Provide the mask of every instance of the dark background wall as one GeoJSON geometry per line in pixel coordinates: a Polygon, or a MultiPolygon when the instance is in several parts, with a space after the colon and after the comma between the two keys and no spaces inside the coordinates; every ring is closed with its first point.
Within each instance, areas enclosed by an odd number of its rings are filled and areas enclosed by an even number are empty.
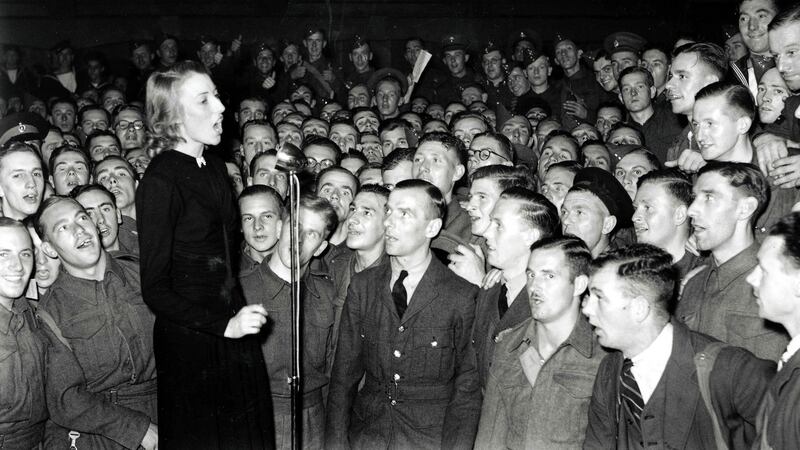
{"type": "Polygon", "coordinates": [[[736,24],[735,0],[470,0],[456,1],[426,0],[390,1],[329,0],[325,1],[296,0],[0,0],[0,43],[13,43],[22,46],[28,61],[45,63],[46,49],[61,39],[70,39],[77,49],[97,48],[117,57],[117,64],[126,56],[126,43],[133,38],[153,36],[162,30],[182,37],[181,49],[186,57],[196,49],[196,39],[207,34],[228,42],[241,33],[246,45],[269,37],[300,39],[303,28],[311,24],[327,28],[332,48],[342,48],[348,38],[357,32],[372,42],[379,65],[401,64],[403,40],[410,35],[418,35],[431,41],[438,41],[447,33],[460,33],[472,37],[472,48],[477,49],[487,38],[506,43],[513,31],[525,28],[537,30],[547,42],[555,32],[567,33],[584,46],[598,46],[606,34],[621,30],[635,31],[653,42],[670,44],[679,33],[690,32],[721,42],[721,26],[736,24]]]}

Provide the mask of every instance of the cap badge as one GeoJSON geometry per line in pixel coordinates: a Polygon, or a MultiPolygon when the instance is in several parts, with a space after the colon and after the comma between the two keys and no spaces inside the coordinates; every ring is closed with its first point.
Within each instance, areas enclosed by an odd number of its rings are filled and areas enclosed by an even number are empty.
{"type": "Polygon", "coordinates": [[[19,124],[18,122],[18,131],[21,133],[25,133],[26,129],[26,125],[20,122],[19,124]]]}

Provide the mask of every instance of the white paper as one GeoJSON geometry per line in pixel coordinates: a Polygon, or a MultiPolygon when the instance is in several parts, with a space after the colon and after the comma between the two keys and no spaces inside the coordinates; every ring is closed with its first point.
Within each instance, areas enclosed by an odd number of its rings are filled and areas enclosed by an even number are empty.
{"type": "Polygon", "coordinates": [[[425,50],[421,50],[415,62],[412,72],[412,79],[414,83],[418,82],[423,72],[430,60],[432,56],[432,54],[425,50]]]}

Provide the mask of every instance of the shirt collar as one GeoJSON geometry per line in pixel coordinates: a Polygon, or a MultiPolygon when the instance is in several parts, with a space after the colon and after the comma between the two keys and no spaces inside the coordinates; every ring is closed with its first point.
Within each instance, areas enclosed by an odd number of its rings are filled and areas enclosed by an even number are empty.
{"type": "Polygon", "coordinates": [[[392,279],[397,279],[401,271],[404,270],[408,272],[408,277],[412,279],[421,279],[424,273],[427,269],[431,261],[432,257],[432,252],[428,251],[426,258],[418,264],[412,267],[396,268],[394,264],[391,265],[392,271],[392,279]]]}
{"type": "Polygon", "coordinates": [[[718,286],[721,289],[727,286],[737,278],[753,269],[757,263],[757,253],[760,245],[755,241],[750,246],[743,250],[732,258],[718,266],[712,256],[712,264],[717,272],[718,286]]]}
{"type": "Polygon", "coordinates": [[[634,366],[647,367],[652,366],[662,360],[667,361],[669,357],[673,343],[673,324],[667,323],[659,334],[647,348],[638,354],[630,358],[634,366]]]}
{"type": "MultiPolygon", "coordinates": [[[[101,257],[106,259],[106,265],[102,280],[92,280],[76,277],[72,275],[68,272],[63,264],[61,266],[57,282],[63,278],[65,281],[69,280],[73,282],[85,282],[89,283],[104,282],[109,279],[109,275],[113,275],[121,281],[124,287],[128,285],[127,279],[121,266],[109,253],[103,250],[101,257]]],[[[59,285],[64,286],[60,282],[59,285]]]]}
{"type": "MultiPolygon", "coordinates": [[[[583,356],[587,358],[591,358],[593,353],[594,343],[594,334],[591,326],[585,316],[580,315],[577,320],[570,334],[564,342],[559,347],[570,345],[583,356]]],[[[518,343],[510,348],[509,352],[516,351],[523,343],[529,346],[536,341],[536,332],[537,322],[531,318],[523,337],[518,343]]]]}
{"type": "Polygon", "coordinates": [[[7,310],[4,306],[0,305],[0,333],[7,335],[10,329],[11,321],[14,317],[13,306],[12,302],[12,310],[7,310]]]}
{"type": "Polygon", "coordinates": [[[514,300],[524,288],[527,280],[526,272],[523,272],[515,276],[510,279],[506,280],[505,285],[507,289],[508,294],[508,299],[514,300]]]}

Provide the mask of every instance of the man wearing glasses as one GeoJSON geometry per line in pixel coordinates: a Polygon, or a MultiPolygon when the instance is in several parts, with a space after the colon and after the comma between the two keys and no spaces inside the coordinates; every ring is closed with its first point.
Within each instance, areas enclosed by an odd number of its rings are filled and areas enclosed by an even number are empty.
{"type": "Polygon", "coordinates": [[[85,143],[89,135],[99,130],[107,130],[111,121],[109,113],[101,106],[96,104],[82,107],[78,114],[79,118],[78,123],[78,133],[83,143],[85,143]]]}
{"type": "Polygon", "coordinates": [[[479,168],[492,165],[497,165],[514,166],[514,150],[508,138],[502,134],[490,131],[486,132],[476,135],[471,142],[468,152],[468,160],[467,165],[468,175],[471,175],[479,168]]]}
{"type": "Polygon", "coordinates": [[[316,175],[322,170],[337,164],[341,156],[341,152],[337,145],[330,139],[323,137],[315,137],[307,139],[303,152],[307,159],[307,170],[316,175]]]}
{"type": "Polygon", "coordinates": [[[140,108],[134,105],[122,105],[115,111],[115,115],[113,123],[113,129],[122,146],[122,150],[126,152],[131,149],[139,147],[143,147],[146,139],[145,130],[144,114],[140,108]]]}

